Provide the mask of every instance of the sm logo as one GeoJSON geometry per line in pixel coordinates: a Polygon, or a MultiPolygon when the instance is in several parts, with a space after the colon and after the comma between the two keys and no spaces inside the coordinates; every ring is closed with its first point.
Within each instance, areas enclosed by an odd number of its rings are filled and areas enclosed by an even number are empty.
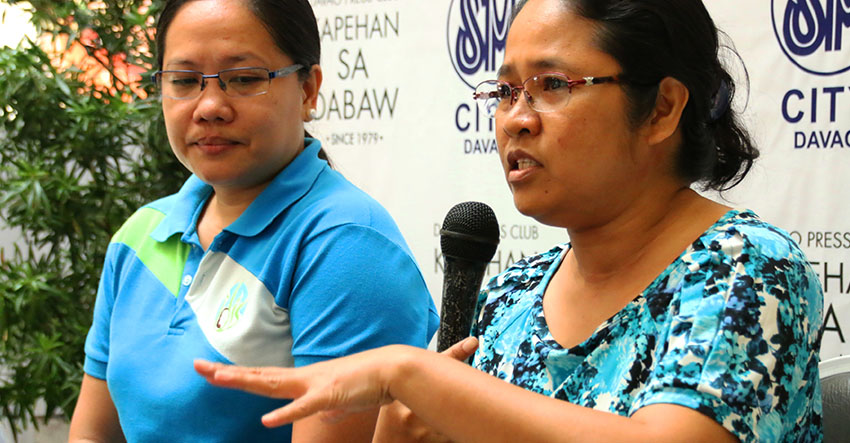
{"type": "Polygon", "coordinates": [[[850,70],[850,0],[771,0],[773,25],[775,33],[784,53],[796,66],[809,73],[819,75],[833,75],[850,70]]]}
{"type": "Polygon", "coordinates": [[[510,18],[517,0],[452,0],[447,23],[447,42],[454,69],[464,83],[473,89],[482,81],[492,79],[497,69],[502,63],[510,18]]]}

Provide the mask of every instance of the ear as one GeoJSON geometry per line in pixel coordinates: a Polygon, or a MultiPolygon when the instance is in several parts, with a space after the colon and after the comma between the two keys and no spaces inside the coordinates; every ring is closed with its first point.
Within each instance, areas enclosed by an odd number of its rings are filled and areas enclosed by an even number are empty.
{"type": "Polygon", "coordinates": [[[647,133],[648,141],[651,145],[656,145],[664,143],[672,139],[676,133],[680,123],[683,111],[689,99],[689,91],[685,85],[675,78],[670,77],[666,77],[660,81],[655,107],[648,121],[647,133]]]}
{"type": "Polygon", "coordinates": [[[302,121],[307,122],[313,120],[309,113],[317,107],[318,94],[322,83],[323,77],[321,67],[318,65],[313,65],[310,70],[309,77],[303,81],[301,85],[302,89],[302,121]]]}

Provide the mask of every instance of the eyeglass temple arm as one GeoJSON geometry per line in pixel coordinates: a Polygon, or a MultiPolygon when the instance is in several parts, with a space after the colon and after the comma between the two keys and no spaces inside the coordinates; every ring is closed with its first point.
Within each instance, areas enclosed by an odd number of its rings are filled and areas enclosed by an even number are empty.
{"type": "Polygon", "coordinates": [[[619,81],[618,77],[612,76],[606,76],[602,77],[584,77],[579,80],[570,80],[570,86],[582,84],[590,86],[591,85],[619,81]]]}
{"type": "Polygon", "coordinates": [[[498,91],[492,91],[490,92],[483,92],[473,93],[473,99],[490,98],[495,98],[499,97],[499,95],[498,91]]]}
{"type": "Polygon", "coordinates": [[[272,79],[278,77],[284,77],[299,70],[305,66],[299,64],[295,64],[290,66],[274,71],[269,72],[269,78],[272,79]]]}

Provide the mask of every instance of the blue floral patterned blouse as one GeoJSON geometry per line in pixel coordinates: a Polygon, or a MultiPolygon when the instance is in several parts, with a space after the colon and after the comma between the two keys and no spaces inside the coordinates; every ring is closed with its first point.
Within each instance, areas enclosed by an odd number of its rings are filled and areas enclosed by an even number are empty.
{"type": "Polygon", "coordinates": [[[525,258],[492,279],[480,294],[478,324],[472,329],[481,341],[472,366],[523,388],[583,406],[629,416],[649,404],[670,403],[691,408],[710,416],[742,441],[822,441],[821,394],[817,367],[823,298],[819,280],[799,248],[785,232],[758,219],[753,212],[734,210],[726,214],[689,247],[626,307],[599,326],[587,341],[566,350],[553,339],[543,314],[543,293],[569,247],[562,244],[545,253],[525,258]]]}

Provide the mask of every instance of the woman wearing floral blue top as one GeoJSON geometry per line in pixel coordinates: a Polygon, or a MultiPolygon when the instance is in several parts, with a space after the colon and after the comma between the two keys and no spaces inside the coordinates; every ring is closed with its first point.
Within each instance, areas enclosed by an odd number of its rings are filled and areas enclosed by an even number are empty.
{"type": "Polygon", "coordinates": [[[505,58],[496,80],[482,83],[475,91],[483,113],[493,116],[502,165],[517,209],[540,222],[566,228],[571,242],[520,262],[492,280],[482,293],[476,335],[451,348],[448,356],[401,346],[387,347],[299,369],[244,369],[198,362],[195,368],[213,384],[297,400],[263,417],[265,425],[276,426],[320,411],[325,418],[384,404],[375,440],[464,441],[821,441],[820,388],[817,367],[823,300],[817,277],[790,236],[746,210],[733,209],[700,196],[692,187],[723,191],[742,181],[759,154],[731,106],[735,84],[718,59],[718,32],[701,0],[529,0],[520,2],[506,41],[505,58]],[[480,341],[471,368],[455,360],[468,356],[480,341]]]}
{"type": "Polygon", "coordinates": [[[820,287],[804,256],[784,232],[758,219],[753,212],[733,210],[726,214],[693,243],[645,289],[616,314],[602,322],[586,340],[566,349],[553,335],[544,316],[544,294],[569,251],[569,245],[560,245],[545,253],[522,260],[491,281],[483,293],[486,302],[480,316],[481,343],[473,363],[477,368],[524,388],[579,405],[629,416],[650,404],[674,404],[694,409],[717,421],[743,441],[808,441],[820,439],[820,411],[816,349],[816,329],[820,315],[820,287]]]}

